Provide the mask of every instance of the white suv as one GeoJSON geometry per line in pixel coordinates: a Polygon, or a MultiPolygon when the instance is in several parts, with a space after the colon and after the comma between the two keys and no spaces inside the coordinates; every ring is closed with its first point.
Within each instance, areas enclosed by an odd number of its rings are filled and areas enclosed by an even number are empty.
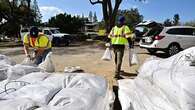
{"type": "Polygon", "coordinates": [[[145,48],[151,53],[155,53],[155,52],[160,50],[168,53],[170,56],[175,54],[182,50],[190,47],[195,46],[195,27],[187,26],[172,26],[170,27],[164,27],[157,29],[159,30],[154,30],[152,29],[145,34],[146,36],[142,38],[139,44],[140,44],[140,47],[145,48]]]}

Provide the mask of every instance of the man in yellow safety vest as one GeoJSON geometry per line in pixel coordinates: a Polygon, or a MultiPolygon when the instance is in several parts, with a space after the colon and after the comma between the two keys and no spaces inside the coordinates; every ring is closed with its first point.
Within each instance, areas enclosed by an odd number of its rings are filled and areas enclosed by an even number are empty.
{"type": "Polygon", "coordinates": [[[114,51],[115,57],[115,66],[116,64],[115,71],[115,78],[119,79],[120,78],[120,74],[121,70],[122,61],[124,54],[125,45],[128,43],[129,43],[129,47],[133,46],[132,45],[133,35],[132,37],[132,32],[126,24],[125,26],[125,17],[123,16],[119,16],[117,25],[113,27],[111,31],[108,36],[109,39],[111,39],[111,43],[114,51]]]}
{"type": "Polygon", "coordinates": [[[30,33],[25,34],[23,41],[24,47],[24,51],[27,58],[28,56],[31,60],[35,60],[34,63],[38,65],[39,64],[43,61],[45,60],[45,58],[47,55],[51,50],[52,46],[51,42],[47,36],[41,33],[39,33],[39,31],[37,27],[33,27],[30,29],[30,33]],[[30,56],[29,51],[29,47],[30,47],[34,48],[35,52],[35,56],[31,57],[33,56],[30,56]]]}

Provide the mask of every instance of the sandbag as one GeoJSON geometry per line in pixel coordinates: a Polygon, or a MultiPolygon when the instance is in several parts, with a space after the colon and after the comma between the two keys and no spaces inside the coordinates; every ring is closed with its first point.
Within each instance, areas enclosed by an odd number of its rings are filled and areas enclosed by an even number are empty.
{"type": "Polygon", "coordinates": [[[57,110],[65,110],[63,109],[70,110],[111,110],[111,106],[113,102],[113,98],[110,93],[108,89],[108,87],[106,81],[101,77],[90,74],[84,73],[72,73],[70,74],[66,73],[64,79],[64,83],[63,87],[64,87],[60,92],[56,94],[49,104],[50,108],[55,108],[57,110]]]}
{"type": "Polygon", "coordinates": [[[31,57],[28,57],[24,58],[24,59],[21,64],[24,65],[34,66],[35,65],[34,62],[29,58],[31,57]]]}
{"type": "Polygon", "coordinates": [[[16,64],[16,62],[15,62],[8,57],[4,55],[1,55],[0,53],[0,81],[7,79],[7,71],[10,66],[11,68],[11,66],[16,64]]]}
{"type": "Polygon", "coordinates": [[[62,73],[54,73],[56,74],[51,74],[46,78],[43,80],[43,83],[50,84],[54,85],[54,86],[59,88],[62,89],[63,88],[64,74],[62,73]]]}
{"type": "Polygon", "coordinates": [[[52,84],[40,83],[38,84],[33,84],[25,86],[22,88],[18,90],[17,91],[4,96],[3,98],[6,99],[13,99],[17,97],[18,98],[30,98],[35,101],[42,105],[45,105],[49,103],[49,102],[52,98],[60,89],[61,88],[52,84]]]}
{"type": "Polygon", "coordinates": [[[129,49],[129,57],[130,67],[131,65],[135,65],[139,64],[139,60],[136,52],[134,49],[129,49]]]}
{"type": "Polygon", "coordinates": [[[7,94],[1,95],[0,99],[9,100],[14,100],[20,98],[28,98],[34,101],[40,105],[36,110],[65,110],[63,109],[70,110],[82,110],[80,109],[87,110],[112,110],[114,99],[113,92],[109,91],[109,89],[106,80],[102,77],[91,74],[83,73],[74,73],[58,74],[60,73],[53,74],[38,72],[35,73],[31,73],[24,76],[15,80],[16,81],[23,81],[29,83],[24,86],[20,85],[13,85],[17,83],[10,83],[12,84],[8,86],[10,87],[14,87],[18,88],[14,91],[7,94]]]}
{"type": "MultiPolygon", "coordinates": [[[[16,91],[21,88],[25,86],[30,84],[34,84],[41,83],[45,80],[48,78],[48,79],[48,81],[45,81],[47,83],[53,81],[54,84],[57,82],[59,82],[59,80],[54,81],[55,80],[50,80],[52,79],[47,77],[49,77],[51,75],[47,73],[38,72],[34,72],[36,73],[32,73],[25,75],[22,77],[18,79],[14,80],[5,80],[0,82],[0,98],[2,98],[6,95],[16,91]]],[[[62,86],[62,80],[61,82],[61,88],[62,86]]]]}
{"type": "Polygon", "coordinates": [[[104,60],[108,61],[111,60],[112,60],[112,56],[110,48],[106,48],[106,49],[101,59],[104,60]]]}
{"type": "Polygon", "coordinates": [[[39,107],[39,106],[36,102],[29,98],[15,98],[17,99],[13,99],[0,101],[0,104],[1,110],[33,110],[39,107]]]}
{"type": "Polygon", "coordinates": [[[51,74],[44,72],[35,72],[28,74],[16,80],[18,81],[22,81],[27,82],[31,84],[41,83],[42,82],[50,76],[51,76],[51,74]]]}
{"type": "Polygon", "coordinates": [[[9,68],[7,74],[8,72],[8,80],[15,80],[27,74],[35,72],[39,72],[42,70],[40,68],[32,66],[18,64],[9,68]]]}
{"type": "Polygon", "coordinates": [[[12,59],[4,55],[0,54],[0,65],[6,65],[4,64],[11,65],[15,65],[17,63],[15,61],[11,60],[12,59]]]}
{"type": "Polygon", "coordinates": [[[173,56],[166,59],[155,58],[151,58],[144,63],[139,70],[139,73],[137,77],[133,80],[128,79],[126,80],[120,80],[119,83],[119,99],[121,103],[122,107],[122,110],[163,110],[161,109],[168,110],[194,110],[195,108],[195,93],[195,87],[193,83],[195,79],[195,67],[190,65],[192,61],[193,63],[195,56],[195,47],[194,47],[187,49],[173,56]]]}
{"type": "Polygon", "coordinates": [[[2,64],[2,66],[0,63],[0,81],[7,79],[7,71],[9,67],[10,69],[11,65],[6,64],[2,64]]]}
{"type": "Polygon", "coordinates": [[[40,64],[39,65],[38,67],[42,69],[46,72],[47,72],[51,73],[55,71],[55,67],[52,60],[52,52],[49,52],[46,57],[44,61],[40,64]]]}

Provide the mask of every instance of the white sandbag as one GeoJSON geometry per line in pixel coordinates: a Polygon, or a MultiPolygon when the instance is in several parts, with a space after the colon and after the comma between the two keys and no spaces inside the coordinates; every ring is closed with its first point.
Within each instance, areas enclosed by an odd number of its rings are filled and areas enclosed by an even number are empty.
{"type": "Polygon", "coordinates": [[[178,97],[182,98],[180,100],[181,105],[183,109],[184,110],[194,110],[195,108],[195,86],[194,84],[195,78],[194,74],[193,76],[189,76],[184,78],[182,83],[181,86],[181,92],[182,90],[181,96],[178,97]]]}
{"type": "Polygon", "coordinates": [[[59,87],[61,90],[63,86],[64,76],[64,74],[62,73],[54,73],[56,74],[52,74],[48,76],[48,77],[43,80],[43,83],[49,84],[53,84],[55,87],[59,87]]]}
{"type": "Polygon", "coordinates": [[[25,86],[22,88],[18,90],[17,91],[4,96],[3,98],[6,99],[22,98],[30,98],[35,101],[42,105],[45,105],[49,103],[49,102],[52,98],[60,89],[61,88],[54,86],[56,85],[50,84],[41,83],[37,84],[33,84],[25,86]]]}
{"type": "Polygon", "coordinates": [[[151,83],[146,80],[140,79],[133,80],[129,79],[125,79],[127,80],[123,80],[119,81],[119,92],[118,90],[119,97],[118,95],[122,108],[122,110],[180,110],[179,107],[178,107],[171,103],[169,102],[171,101],[167,100],[165,95],[163,95],[162,91],[158,88],[154,86],[151,86],[151,83]]]}
{"type": "Polygon", "coordinates": [[[129,65],[131,68],[132,64],[131,63],[133,54],[133,50],[131,49],[129,49],[129,65]]]}
{"type": "Polygon", "coordinates": [[[38,67],[42,69],[46,72],[47,72],[51,73],[55,71],[55,67],[52,61],[52,52],[49,52],[46,57],[45,62],[44,60],[41,64],[40,63],[38,67]]]}
{"type": "Polygon", "coordinates": [[[34,109],[39,107],[39,106],[36,102],[29,98],[15,98],[17,99],[5,100],[1,100],[0,102],[0,106],[1,108],[0,109],[3,110],[34,110],[34,109]]]}
{"type": "Polygon", "coordinates": [[[90,89],[74,88],[66,88],[62,90],[57,94],[55,96],[49,104],[49,105],[56,106],[60,106],[58,107],[64,106],[64,109],[67,110],[76,110],[74,109],[79,110],[103,110],[103,108],[101,108],[100,102],[98,102],[103,100],[103,97],[99,96],[98,95],[94,90],[90,89]],[[100,109],[97,109],[98,108],[100,109]]]}
{"type": "Polygon", "coordinates": [[[111,95],[108,89],[108,87],[105,79],[101,78],[101,77],[89,74],[84,73],[72,73],[70,74],[65,74],[64,85],[64,89],[62,90],[54,96],[54,97],[50,102],[49,104],[50,108],[55,108],[57,110],[111,110],[110,108],[111,103],[113,103],[113,97],[108,96],[111,95]]]}
{"type": "Polygon", "coordinates": [[[24,58],[24,59],[21,64],[23,65],[27,65],[31,66],[35,65],[34,62],[29,58],[31,57],[28,57],[24,58]]]}
{"type": "Polygon", "coordinates": [[[110,48],[106,48],[106,49],[101,59],[104,60],[108,61],[112,59],[112,56],[110,48]]]}
{"type": "Polygon", "coordinates": [[[119,99],[121,103],[122,107],[123,110],[179,110],[194,110],[195,108],[195,93],[195,87],[193,83],[194,83],[195,77],[195,67],[190,65],[191,62],[194,61],[195,55],[195,47],[194,47],[187,49],[171,57],[166,59],[156,59],[156,58],[148,60],[143,64],[139,70],[139,75],[133,80],[123,80],[119,81],[119,99]]]}
{"type": "Polygon", "coordinates": [[[9,67],[12,67],[10,66],[17,64],[15,62],[8,57],[4,55],[1,55],[0,53],[0,81],[7,79],[7,71],[9,67]]]}
{"type": "Polygon", "coordinates": [[[11,65],[15,65],[16,63],[16,62],[12,60],[8,57],[4,55],[0,54],[0,65],[5,65],[3,64],[11,65]]]}
{"type": "Polygon", "coordinates": [[[129,58],[131,62],[131,65],[138,65],[139,64],[139,60],[136,52],[134,49],[130,51],[130,53],[129,57],[132,57],[130,58],[129,58]]]}
{"type": "Polygon", "coordinates": [[[28,74],[16,80],[18,81],[22,81],[27,82],[31,84],[34,84],[39,83],[43,81],[48,78],[51,74],[43,72],[35,72],[28,74]]]}
{"type": "Polygon", "coordinates": [[[18,64],[9,68],[7,74],[8,72],[8,80],[15,80],[25,75],[33,72],[37,72],[41,71],[41,69],[37,67],[24,65],[18,64]]]}
{"type": "Polygon", "coordinates": [[[42,83],[45,79],[46,81],[44,82],[49,83],[51,84],[53,80],[53,84],[59,85],[60,83],[62,89],[62,80],[63,76],[61,79],[61,81],[59,84],[60,78],[58,81],[57,79],[51,80],[53,78],[48,78],[51,74],[39,72],[34,72],[36,73],[31,73],[24,76],[18,79],[13,81],[14,80],[5,80],[1,82],[0,83],[0,98],[4,98],[2,97],[5,96],[7,94],[9,94],[16,91],[21,88],[27,85],[32,84],[42,83]],[[55,80],[57,81],[54,81],[55,80]]]}
{"type": "Polygon", "coordinates": [[[107,87],[107,83],[105,79],[99,76],[93,75],[94,74],[80,73],[72,73],[68,74],[69,73],[65,74],[63,85],[64,88],[84,88],[89,89],[94,88],[92,89],[97,89],[96,93],[97,91],[99,94],[103,94],[106,93],[108,85],[107,87]]]}
{"type": "Polygon", "coordinates": [[[7,71],[10,66],[11,68],[11,65],[5,64],[0,64],[0,81],[7,79],[7,71]]]}

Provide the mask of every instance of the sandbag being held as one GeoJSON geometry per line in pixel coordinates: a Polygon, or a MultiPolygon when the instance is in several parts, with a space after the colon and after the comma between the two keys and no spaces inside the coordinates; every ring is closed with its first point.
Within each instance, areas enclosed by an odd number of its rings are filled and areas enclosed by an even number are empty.
{"type": "Polygon", "coordinates": [[[51,73],[55,71],[55,67],[52,60],[52,52],[49,52],[46,57],[45,60],[45,62],[44,60],[41,64],[40,63],[38,67],[45,71],[46,72],[47,72],[51,73]]]}
{"type": "Polygon", "coordinates": [[[108,61],[112,60],[112,56],[111,51],[109,47],[107,47],[101,59],[104,60],[108,61]]]}

